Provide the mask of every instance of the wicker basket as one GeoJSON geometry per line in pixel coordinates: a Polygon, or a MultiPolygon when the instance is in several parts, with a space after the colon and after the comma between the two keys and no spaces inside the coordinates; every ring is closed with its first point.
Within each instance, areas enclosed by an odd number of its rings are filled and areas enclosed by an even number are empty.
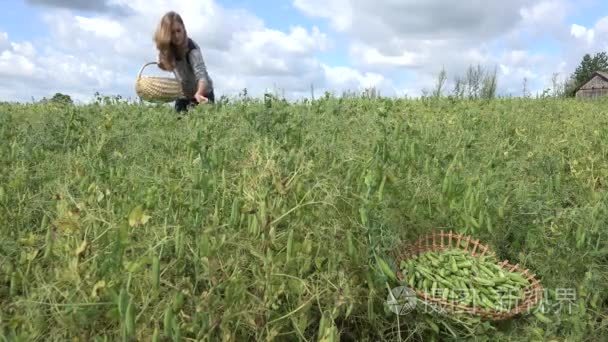
{"type": "MultiPolygon", "coordinates": [[[[505,260],[497,264],[504,269],[513,272],[519,272],[529,281],[529,285],[524,289],[524,297],[520,304],[509,311],[500,311],[489,309],[466,306],[440,298],[433,297],[427,293],[419,289],[413,288],[416,293],[417,297],[432,307],[448,314],[466,314],[479,317],[482,319],[498,321],[508,319],[525,312],[530,311],[541,301],[543,293],[543,289],[540,283],[528,269],[523,270],[518,264],[514,265],[510,264],[508,260],[505,260]]],[[[393,255],[397,264],[400,265],[401,261],[426,252],[457,248],[463,249],[473,256],[480,256],[484,255],[495,256],[495,253],[491,249],[472,237],[454,233],[450,231],[449,233],[441,232],[434,232],[424,236],[414,243],[406,246],[402,249],[396,249],[393,255]]],[[[397,277],[402,283],[405,279],[399,266],[397,268],[397,277]]]]}
{"type": "Polygon", "coordinates": [[[135,85],[136,92],[140,99],[152,102],[171,102],[183,96],[182,86],[177,77],[173,78],[161,77],[141,76],[143,69],[152,64],[158,64],[155,62],[150,62],[143,65],[138,74],[135,85]]]}

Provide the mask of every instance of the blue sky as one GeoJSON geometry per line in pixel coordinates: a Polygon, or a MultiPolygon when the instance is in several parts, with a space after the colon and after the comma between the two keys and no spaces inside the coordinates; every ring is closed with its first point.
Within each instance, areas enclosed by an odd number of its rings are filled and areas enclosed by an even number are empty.
{"type": "Polygon", "coordinates": [[[4,6],[3,11],[0,11],[0,31],[8,32],[13,39],[24,40],[32,40],[44,34],[44,27],[39,16],[40,8],[28,5],[22,1],[8,1],[4,6]]]}
{"type": "Polygon", "coordinates": [[[135,98],[133,85],[137,72],[143,63],[156,59],[151,37],[157,23],[164,12],[174,9],[183,15],[191,37],[201,45],[208,68],[216,86],[216,93],[233,96],[246,87],[250,94],[257,95],[277,88],[293,99],[308,96],[311,83],[320,92],[362,91],[365,87],[376,87],[385,95],[405,95],[416,96],[433,87],[437,73],[445,66],[448,73],[448,85],[470,65],[479,64],[490,70],[498,67],[499,93],[519,95],[523,78],[527,78],[531,92],[539,92],[551,86],[551,77],[556,72],[563,81],[575,68],[583,54],[608,50],[608,2],[596,0],[537,0],[489,1],[480,6],[478,0],[461,1],[435,0],[420,1],[298,0],[282,1],[218,0],[165,1],[156,0],[27,0],[6,2],[0,16],[0,101],[27,101],[62,91],[85,103],[97,92],[135,98]]]}

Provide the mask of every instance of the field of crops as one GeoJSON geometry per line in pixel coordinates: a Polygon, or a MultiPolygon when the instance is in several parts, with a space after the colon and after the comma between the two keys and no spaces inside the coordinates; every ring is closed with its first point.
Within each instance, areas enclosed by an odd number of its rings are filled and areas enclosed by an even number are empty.
{"type": "MultiPolygon", "coordinates": [[[[583,102],[559,99],[499,99],[490,101],[341,98],[326,97],[307,103],[292,104],[275,100],[262,101],[243,99],[198,108],[179,121],[171,108],[114,102],[77,106],[53,104],[0,104],[0,341],[218,341],[272,340],[345,341],[427,341],[431,340],[600,341],[608,339],[608,101],[583,102]],[[401,264],[391,256],[393,249],[436,229],[474,236],[493,249],[499,258],[532,270],[546,291],[541,310],[497,323],[415,310],[398,316],[385,305],[390,289],[400,285],[385,268],[396,273],[401,264]]],[[[470,261],[446,259],[446,264],[458,276],[470,261]]]]}

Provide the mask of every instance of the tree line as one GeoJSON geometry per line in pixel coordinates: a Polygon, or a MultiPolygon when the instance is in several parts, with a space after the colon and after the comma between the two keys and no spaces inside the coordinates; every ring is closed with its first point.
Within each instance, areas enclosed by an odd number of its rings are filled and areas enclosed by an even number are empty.
{"type": "MultiPolygon", "coordinates": [[[[452,88],[448,88],[448,79],[446,71],[444,67],[437,76],[433,89],[423,89],[422,92],[423,97],[438,97],[447,96],[451,98],[466,99],[491,99],[497,97],[497,91],[498,81],[496,68],[489,70],[479,65],[475,66],[470,66],[460,75],[454,76],[452,88]]],[[[577,67],[566,80],[560,81],[558,72],[553,74],[551,87],[544,90],[540,96],[545,97],[549,96],[556,97],[574,97],[577,89],[591,78],[592,74],[597,71],[608,71],[608,56],[606,52],[600,52],[593,55],[585,54],[577,67]]],[[[529,89],[528,78],[522,79],[522,87],[521,94],[524,98],[532,96],[529,89]]]]}

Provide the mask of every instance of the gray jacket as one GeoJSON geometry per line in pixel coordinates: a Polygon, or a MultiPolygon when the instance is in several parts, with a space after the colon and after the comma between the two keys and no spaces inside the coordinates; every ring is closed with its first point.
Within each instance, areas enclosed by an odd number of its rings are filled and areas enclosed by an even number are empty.
{"type": "Polygon", "coordinates": [[[176,66],[174,70],[176,76],[181,82],[185,96],[190,98],[194,96],[198,88],[198,81],[203,80],[206,84],[206,92],[209,93],[213,88],[213,82],[208,73],[202,54],[200,47],[192,39],[188,38],[189,50],[186,59],[176,59],[176,66]]]}

